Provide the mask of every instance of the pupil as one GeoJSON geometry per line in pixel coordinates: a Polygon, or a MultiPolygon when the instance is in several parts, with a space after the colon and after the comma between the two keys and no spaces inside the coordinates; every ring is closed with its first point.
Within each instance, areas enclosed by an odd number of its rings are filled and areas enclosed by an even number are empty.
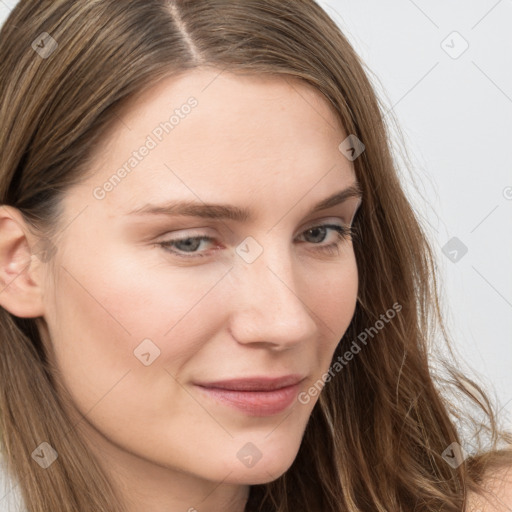
{"type": "Polygon", "coordinates": [[[202,240],[189,238],[183,241],[178,242],[178,244],[180,244],[186,249],[188,248],[193,250],[189,252],[192,252],[200,246],[201,241],[202,240]]]}
{"type": "MultiPolygon", "coordinates": [[[[320,238],[318,241],[318,239],[315,241],[319,242],[323,240],[324,236],[321,235],[323,234],[321,233],[325,234],[324,232],[326,228],[322,227],[317,227],[315,228],[309,229],[310,233],[319,232],[322,234],[320,234],[320,238]]],[[[314,234],[313,237],[314,238],[315,238],[314,234]]],[[[316,238],[318,238],[317,236],[316,238]]]]}

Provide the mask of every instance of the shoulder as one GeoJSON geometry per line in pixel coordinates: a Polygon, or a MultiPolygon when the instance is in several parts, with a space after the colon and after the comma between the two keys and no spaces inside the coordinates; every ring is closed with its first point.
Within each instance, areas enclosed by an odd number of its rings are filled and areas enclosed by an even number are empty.
{"type": "Polygon", "coordinates": [[[483,483],[485,490],[484,494],[469,493],[465,512],[508,512],[512,511],[512,466],[508,465],[489,472],[483,483]]]}

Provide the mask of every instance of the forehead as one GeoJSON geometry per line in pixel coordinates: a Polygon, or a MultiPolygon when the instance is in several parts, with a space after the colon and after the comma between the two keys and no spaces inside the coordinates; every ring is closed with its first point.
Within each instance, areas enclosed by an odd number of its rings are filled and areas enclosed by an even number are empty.
{"type": "Polygon", "coordinates": [[[86,185],[89,196],[98,187],[106,191],[101,207],[114,207],[120,211],[134,209],[142,199],[167,200],[178,195],[183,198],[219,201],[219,193],[227,201],[243,196],[249,201],[257,199],[257,191],[280,189],[281,197],[289,192],[298,200],[297,193],[317,187],[320,195],[351,183],[354,176],[352,164],[339,151],[338,146],[346,135],[328,101],[311,86],[297,79],[287,77],[240,75],[209,69],[198,69],[164,79],[129,102],[120,114],[119,122],[97,155],[93,177],[86,185]]]}
{"type": "Polygon", "coordinates": [[[132,97],[124,106],[123,119],[127,122],[143,122],[142,112],[146,112],[150,118],[152,112],[161,118],[183,103],[191,96],[197,98],[205,115],[222,110],[224,119],[233,113],[236,117],[251,114],[259,118],[258,113],[265,115],[273,115],[285,111],[303,111],[308,107],[329,125],[340,127],[326,98],[315,88],[305,81],[288,75],[266,74],[257,75],[252,73],[230,72],[214,68],[203,67],[181,72],[162,79],[156,84],[132,97]],[[303,99],[299,104],[298,98],[303,99]]]}

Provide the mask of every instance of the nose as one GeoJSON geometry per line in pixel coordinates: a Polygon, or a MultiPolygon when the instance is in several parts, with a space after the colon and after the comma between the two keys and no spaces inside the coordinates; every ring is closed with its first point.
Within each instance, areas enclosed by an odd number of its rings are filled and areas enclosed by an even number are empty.
{"type": "Polygon", "coordinates": [[[231,298],[230,332],[237,342],[244,344],[257,344],[266,345],[276,351],[286,350],[314,339],[318,331],[318,314],[306,300],[312,296],[305,290],[308,283],[293,265],[291,254],[284,249],[271,251],[267,248],[252,264],[238,259],[230,273],[231,298]]]}

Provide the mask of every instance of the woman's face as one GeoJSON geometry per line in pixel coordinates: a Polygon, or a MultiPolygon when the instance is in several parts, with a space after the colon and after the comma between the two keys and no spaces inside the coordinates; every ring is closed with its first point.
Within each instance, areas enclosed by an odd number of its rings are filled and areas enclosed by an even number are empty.
{"type": "Polygon", "coordinates": [[[235,75],[202,69],[164,80],[138,98],[121,119],[96,160],[88,180],[70,190],[64,201],[64,230],[60,233],[54,274],[49,274],[44,295],[44,313],[60,380],[72,397],[79,428],[104,463],[126,477],[138,475],[132,484],[152,488],[172,477],[185,495],[195,481],[242,485],[269,482],[287,471],[296,456],[308,419],[319,396],[300,401],[296,397],[310,388],[328,370],[335,349],[354,315],[358,286],[357,268],[351,238],[339,238],[337,228],[349,227],[359,203],[357,196],[313,213],[314,206],[355,183],[353,165],[337,147],[346,138],[326,100],[315,91],[295,80],[235,75]],[[301,380],[286,400],[287,392],[207,391],[197,383],[292,375],[301,380]]]}

